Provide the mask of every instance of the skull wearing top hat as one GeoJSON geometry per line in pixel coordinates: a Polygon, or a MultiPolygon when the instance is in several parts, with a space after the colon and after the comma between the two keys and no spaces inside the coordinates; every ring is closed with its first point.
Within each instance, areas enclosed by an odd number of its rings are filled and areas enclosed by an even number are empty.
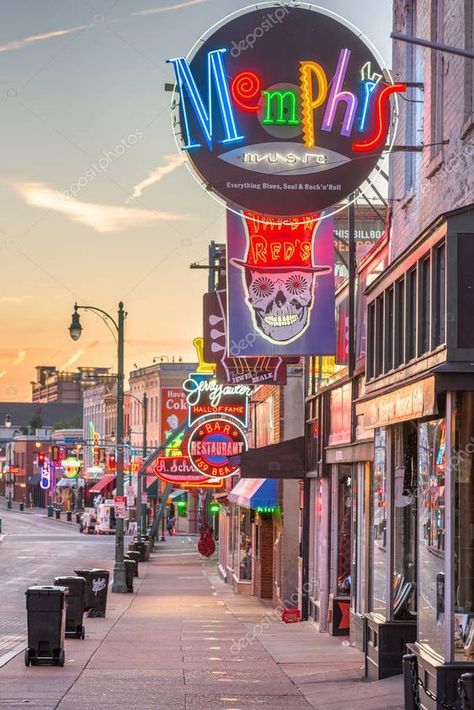
{"type": "Polygon", "coordinates": [[[331,267],[314,263],[314,241],[320,223],[315,215],[303,220],[288,220],[258,217],[258,222],[253,214],[245,214],[248,235],[246,261],[232,259],[232,263],[244,270],[247,302],[252,311],[254,323],[258,332],[271,342],[290,343],[299,338],[309,325],[311,311],[313,307],[316,277],[331,272],[331,267]]]}

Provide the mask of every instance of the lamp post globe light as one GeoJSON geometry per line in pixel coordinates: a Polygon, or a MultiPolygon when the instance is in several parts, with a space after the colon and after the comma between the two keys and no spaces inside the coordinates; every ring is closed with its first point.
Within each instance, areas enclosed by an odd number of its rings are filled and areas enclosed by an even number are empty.
{"type": "MultiPolygon", "coordinates": [[[[75,342],[81,337],[82,329],[78,310],[92,311],[99,314],[113,325],[117,333],[117,457],[116,480],[116,495],[120,497],[124,495],[124,475],[123,471],[124,463],[124,325],[126,314],[124,310],[124,305],[121,301],[118,305],[118,316],[116,320],[102,309],[92,306],[83,306],[75,304],[69,331],[71,337],[75,342]]],[[[127,593],[124,559],[124,521],[121,517],[116,522],[115,557],[112,591],[118,593],[127,593]]]]}
{"type": "Polygon", "coordinates": [[[5,418],[5,420],[4,424],[6,428],[11,428],[12,424],[11,414],[7,414],[5,418]]]}

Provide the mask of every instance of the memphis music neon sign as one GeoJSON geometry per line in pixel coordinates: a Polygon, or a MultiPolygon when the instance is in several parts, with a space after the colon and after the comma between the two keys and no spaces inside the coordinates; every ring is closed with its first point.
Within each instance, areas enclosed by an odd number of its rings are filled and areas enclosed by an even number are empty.
{"type": "Polygon", "coordinates": [[[360,67],[360,83],[356,92],[344,88],[345,80],[351,60],[351,49],[340,48],[335,73],[330,77],[321,63],[304,58],[295,69],[298,89],[264,88],[258,72],[251,70],[241,71],[230,79],[225,63],[226,47],[207,52],[207,83],[205,100],[186,58],[182,57],[168,60],[173,65],[180,97],[180,105],[184,131],[184,151],[200,150],[206,144],[211,152],[216,143],[228,146],[243,143],[246,139],[239,128],[238,112],[263,114],[262,125],[301,126],[303,144],[308,150],[317,146],[318,140],[315,129],[315,117],[319,111],[322,118],[320,130],[327,133],[338,131],[341,136],[352,137],[352,151],[356,153],[373,153],[383,150],[389,129],[390,115],[390,98],[393,94],[406,91],[406,85],[401,83],[387,84],[382,81],[382,75],[372,70],[370,60],[360,67]],[[191,134],[189,112],[193,112],[201,133],[201,137],[191,134]],[[343,110],[341,122],[336,116],[341,106],[343,110]],[[214,120],[215,115],[220,116],[220,127],[214,120]]]}

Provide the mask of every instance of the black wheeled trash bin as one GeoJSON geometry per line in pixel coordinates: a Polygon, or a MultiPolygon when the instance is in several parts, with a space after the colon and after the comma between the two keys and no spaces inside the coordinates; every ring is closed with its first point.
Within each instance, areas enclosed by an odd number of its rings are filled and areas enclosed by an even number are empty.
{"type": "Polygon", "coordinates": [[[105,617],[106,613],[107,595],[109,583],[109,571],[102,569],[94,569],[75,570],[75,574],[86,579],[85,589],[85,607],[89,617],[105,617]]]}
{"type": "Polygon", "coordinates": [[[83,623],[83,617],[85,606],[85,589],[86,581],[84,577],[74,576],[55,577],[53,585],[67,587],[69,591],[67,599],[66,620],[66,636],[82,639],[85,639],[85,629],[83,623]]]}
{"type": "Polygon", "coordinates": [[[125,556],[124,560],[126,579],[127,591],[131,593],[134,591],[133,586],[133,582],[135,567],[135,561],[131,559],[127,559],[125,556]]]}
{"type": "Polygon", "coordinates": [[[135,562],[135,566],[134,575],[135,577],[139,577],[139,568],[140,554],[138,551],[134,550],[129,550],[127,554],[127,557],[135,562]]]}
{"type": "Polygon", "coordinates": [[[140,556],[140,562],[142,562],[146,561],[146,548],[147,546],[145,542],[140,542],[136,540],[134,540],[132,544],[133,544],[133,550],[139,552],[140,556]]]}
{"type": "Polygon", "coordinates": [[[64,644],[66,620],[66,601],[68,594],[68,589],[63,586],[31,586],[26,591],[26,601],[28,629],[28,645],[25,651],[25,666],[42,663],[63,666],[65,661],[64,644]]]}

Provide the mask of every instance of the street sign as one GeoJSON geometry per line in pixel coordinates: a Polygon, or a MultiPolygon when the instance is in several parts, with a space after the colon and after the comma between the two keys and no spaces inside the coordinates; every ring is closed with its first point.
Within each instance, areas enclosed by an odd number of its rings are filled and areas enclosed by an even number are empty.
{"type": "Polygon", "coordinates": [[[126,506],[127,500],[125,496],[114,496],[115,519],[126,519],[127,504],[126,506]]]}
{"type": "Polygon", "coordinates": [[[135,491],[134,486],[130,485],[126,486],[125,491],[127,502],[127,507],[129,508],[134,506],[135,502],[135,491]]]}

